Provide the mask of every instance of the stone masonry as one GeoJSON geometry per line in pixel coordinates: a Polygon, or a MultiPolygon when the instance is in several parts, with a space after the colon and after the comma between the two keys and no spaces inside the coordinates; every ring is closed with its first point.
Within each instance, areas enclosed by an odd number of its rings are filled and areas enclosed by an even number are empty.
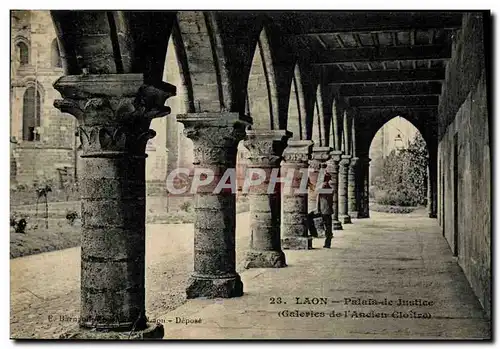
{"type": "MultiPolygon", "coordinates": [[[[195,204],[194,271],[190,279],[186,292],[188,298],[204,297],[213,298],[224,298],[237,297],[243,295],[243,285],[239,275],[235,269],[235,217],[236,213],[235,190],[236,183],[231,183],[234,187],[216,192],[217,187],[213,185],[202,186],[198,187],[195,197],[195,204]]],[[[177,120],[185,125],[184,131],[187,137],[193,140],[194,146],[194,169],[209,169],[213,171],[215,177],[213,182],[217,185],[228,169],[235,169],[238,143],[245,137],[245,127],[249,124],[249,120],[240,118],[236,113],[192,113],[177,116],[177,120]]]]}
{"type": "Polygon", "coordinates": [[[288,173],[293,173],[293,178],[290,191],[284,188],[282,197],[283,213],[281,222],[282,242],[283,249],[312,249],[312,238],[308,236],[307,216],[308,200],[308,194],[307,189],[303,192],[297,192],[301,186],[301,181],[307,181],[307,173],[313,142],[305,140],[290,140],[284,152],[283,157],[284,159],[281,166],[283,177],[288,173]]]}
{"type": "Polygon", "coordinates": [[[164,106],[166,99],[175,94],[175,87],[166,83],[156,86],[143,85],[142,74],[66,76],[55,82],[55,88],[60,91],[64,99],[55,101],[55,107],[74,116],[79,120],[83,163],[81,183],[82,206],[81,295],[80,327],[116,331],[145,330],[149,331],[158,324],[148,325],[145,310],[145,158],[146,142],[156,134],[149,127],[151,119],[169,114],[170,109],[164,106]]]}
{"type": "MultiPolygon", "coordinates": [[[[284,130],[247,130],[247,136],[244,145],[250,151],[248,170],[257,169],[262,170],[265,179],[261,185],[253,185],[248,188],[248,193],[250,208],[251,249],[247,254],[245,268],[286,267],[285,255],[281,249],[280,230],[281,190],[280,183],[275,184],[272,191],[268,192],[269,183],[273,172],[279,172],[282,155],[291,133],[284,130]]],[[[247,176],[249,176],[251,172],[247,172],[247,176]]]]}

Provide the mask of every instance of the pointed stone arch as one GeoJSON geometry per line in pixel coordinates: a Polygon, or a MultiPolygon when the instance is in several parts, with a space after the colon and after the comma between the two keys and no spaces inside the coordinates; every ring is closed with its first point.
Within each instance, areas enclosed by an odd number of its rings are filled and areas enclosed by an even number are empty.
{"type": "Polygon", "coordinates": [[[157,83],[161,81],[165,56],[167,48],[167,42],[164,38],[169,36],[176,13],[172,11],[75,11],[66,10],[52,10],[51,15],[60,46],[60,50],[66,74],[70,75],[91,74],[116,74],[143,73],[146,83],[157,83]]]}
{"type": "Polygon", "coordinates": [[[42,100],[40,91],[36,88],[36,84],[30,84],[26,89],[23,95],[23,100],[22,137],[23,141],[40,141],[40,135],[39,128],[41,127],[41,123],[42,100]]]}
{"type": "Polygon", "coordinates": [[[329,128],[327,128],[327,124],[325,112],[324,95],[322,84],[318,84],[316,88],[316,92],[314,101],[314,105],[312,125],[312,138],[315,146],[326,146],[328,142],[327,140],[328,136],[329,128]]]}
{"type": "MultiPolygon", "coordinates": [[[[357,153],[368,156],[368,154],[374,138],[378,131],[388,122],[397,117],[400,117],[411,123],[420,133],[426,142],[428,152],[431,148],[429,147],[431,140],[428,133],[424,127],[418,114],[406,113],[395,113],[381,114],[378,118],[372,119],[370,123],[363,119],[358,120],[358,124],[356,136],[358,140],[357,147],[357,153]]],[[[363,117],[361,113],[359,117],[363,117]]]]}
{"type": "Polygon", "coordinates": [[[264,27],[261,32],[255,50],[249,77],[247,91],[247,102],[249,113],[253,120],[254,128],[279,129],[278,95],[272,57],[266,29],[264,27]]]}
{"type": "Polygon", "coordinates": [[[54,38],[52,41],[51,46],[51,66],[55,68],[62,68],[62,61],[59,46],[57,39],[58,38],[54,38]]]}
{"type": "Polygon", "coordinates": [[[342,142],[340,122],[341,122],[342,109],[337,97],[332,97],[332,112],[330,122],[331,131],[330,134],[330,146],[336,150],[341,150],[341,142],[342,142]]]}
{"type": "Polygon", "coordinates": [[[287,129],[293,133],[292,139],[299,140],[303,140],[307,139],[306,124],[306,113],[301,74],[298,64],[295,64],[294,73],[292,78],[290,91],[290,99],[288,111],[287,129]]]}
{"type": "Polygon", "coordinates": [[[31,59],[30,58],[30,44],[28,39],[23,36],[17,36],[14,41],[15,50],[16,54],[16,59],[21,66],[30,64],[31,59]]]}

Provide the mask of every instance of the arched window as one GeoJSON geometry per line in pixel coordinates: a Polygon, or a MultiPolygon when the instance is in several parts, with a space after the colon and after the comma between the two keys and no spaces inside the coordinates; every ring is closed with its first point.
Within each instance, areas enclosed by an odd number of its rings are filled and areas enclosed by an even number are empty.
{"type": "Polygon", "coordinates": [[[17,57],[20,63],[20,65],[25,65],[29,64],[29,50],[27,45],[23,42],[19,42],[17,45],[17,53],[18,57],[17,57]]]}
{"type": "Polygon", "coordinates": [[[51,52],[51,63],[52,67],[56,67],[61,68],[62,66],[62,62],[60,54],[60,51],[57,39],[55,39],[52,41],[51,52]]]}
{"type": "Polygon", "coordinates": [[[35,87],[28,87],[24,94],[23,101],[23,141],[39,141],[40,139],[39,129],[40,125],[40,114],[41,106],[40,93],[36,91],[35,87]]]}

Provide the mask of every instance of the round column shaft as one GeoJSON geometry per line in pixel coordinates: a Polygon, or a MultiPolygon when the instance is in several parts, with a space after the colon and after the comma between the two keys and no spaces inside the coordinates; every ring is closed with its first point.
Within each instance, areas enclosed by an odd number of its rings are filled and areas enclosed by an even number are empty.
{"type": "Polygon", "coordinates": [[[313,142],[309,140],[294,140],[288,142],[288,145],[283,154],[284,159],[281,165],[281,177],[292,178],[290,185],[283,184],[282,200],[283,212],[281,224],[282,240],[282,249],[312,249],[312,238],[308,236],[307,214],[308,202],[308,196],[307,187],[303,185],[303,181],[307,182],[307,177],[305,180],[302,176],[307,176],[308,163],[310,156],[313,142]],[[286,177],[293,173],[293,177],[286,177]]]}
{"type": "Polygon", "coordinates": [[[65,99],[55,101],[54,106],[77,117],[80,125],[79,133],[82,145],[82,176],[80,180],[82,212],[81,283],[80,327],[102,330],[127,331],[139,331],[147,328],[145,309],[145,152],[146,142],[156,134],[149,127],[152,118],[167,115],[171,109],[163,105],[167,98],[175,94],[175,87],[162,82],[156,86],[143,85],[143,74],[64,76],[53,85],[65,99]]]}
{"type": "Polygon", "coordinates": [[[348,213],[348,179],[349,165],[351,157],[350,155],[342,155],[341,160],[339,164],[340,165],[339,178],[339,220],[344,224],[348,224],[352,223],[351,218],[348,213]]]}
{"type": "Polygon", "coordinates": [[[332,230],[342,230],[342,224],[339,219],[339,163],[341,159],[342,152],[337,150],[332,150],[330,153],[330,158],[327,165],[327,171],[329,171],[331,175],[331,186],[333,190],[332,211],[332,230]]]}
{"type": "Polygon", "coordinates": [[[369,202],[370,198],[369,193],[369,171],[370,163],[371,159],[367,158],[365,158],[364,165],[364,185],[363,189],[364,193],[364,198],[363,207],[364,205],[363,216],[364,218],[368,218],[370,217],[369,210],[369,202]]]}
{"type": "Polygon", "coordinates": [[[358,212],[359,202],[357,179],[358,181],[358,162],[359,158],[353,157],[350,161],[348,172],[348,214],[352,217],[358,217],[358,212]]]}
{"type": "Polygon", "coordinates": [[[286,259],[281,247],[280,232],[281,188],[280,184],[269,186],[272,173],[279,170],[283,152],[286,146],[287,140],[292,134],[285,130],[247,130],[247,135],[244,145],[250,152],[249,161],[243,187],[248,193],[250,212],[250,230],[251,234],[250,249],[246,256],[245,268],[278,268],[286,266],[286,259]],[[257,183],[262,180],[261,184],[251,185],[250,180],[262,170],[265,177],[255,181],[257,183]]]}
{"type": "Polygon", "coordinates": [[[235,267],[235,235],[236,207],[235,199],[236,183],[231,183],[232,189],[217,190],[217,186],[226,181],[222,178],[227,171],[234,172],[234,178],[228,177],[230,181],[236,181],[236,159],[238,142],[245,137],[244,129],[248,124],[247,120],[242,120],[237,113],[192,113],[177,116],[177,120],[185,125],[184,134],[194,142],[194,171],[200,175],[200,180],[206,178],[203,174],[210,173],[214,175],[214,179],[210,184],[197,186],[195,198],[194,245],[194,269],[186,290],[187,298],[205,297],[210,298],[224,298],[237,297],[243,295],[243,285],[235,267]]]}
{"type": "Polygon", "coordinates": [[[361,157],[358,161],[358,170],[359,176],[357,184],[359,185],[357,190],[359,194],[359,207],[358,218],[369,218],[369,193],[368,189],[369,183],[369,163],[370,159],[365,157],[361,157]]]}
{"type": "MultiPolygon", "coordinates": [[[[325,183],[318,183],[321,170],[326,172],[327,162],[330,157],[331,148],[327,147],[313,146],[312,151],[311,159],[309,162],[309,170],[310,181],[314,186],[316,190],[313,193],[313,195],[309,194],[309,200],[308,210],[309,212],[314,211],[319,214],[323,214],[321,207],[320,200],[324,200],[324,198],[320,199],[318,188],[320,184],[324,186],[325,183]]],[[[319,238],[324,238],[326,233],[324,228],[321,224],[320,227],[316,226],[317,236],[319,238]]],[[[332,212],[331,201],[327,199],[328,207],[322,207],[328,212],[332,212]]],[[[323,177],[321,180],[331,182],[328,180],[323,177]]],[[[330,188],[330,182],[327,187],[330,188]]]]}

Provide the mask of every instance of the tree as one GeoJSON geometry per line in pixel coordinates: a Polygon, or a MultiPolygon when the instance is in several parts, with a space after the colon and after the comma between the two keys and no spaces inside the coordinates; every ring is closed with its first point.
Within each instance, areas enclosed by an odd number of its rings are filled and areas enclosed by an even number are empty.
{"type": "Polygon", "coordinates": [[[427,176],[428,156],[425,141],[419,132],[410,143],[408,147],[397,151],[393,150],[384,160],[381,176],[377,177],[373,185],[383,193],[376,199],[380,204],[404,206],[410,206],[425,205],[427,200],[427,176]]]}

